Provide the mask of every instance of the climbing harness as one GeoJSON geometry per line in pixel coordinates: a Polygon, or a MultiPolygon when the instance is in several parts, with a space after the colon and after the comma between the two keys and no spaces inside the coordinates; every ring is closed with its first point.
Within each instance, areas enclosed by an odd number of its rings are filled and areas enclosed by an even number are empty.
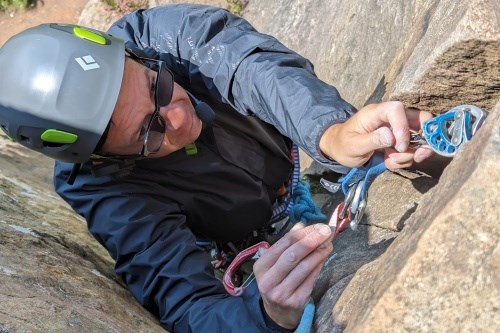
{"type": "MultiPolygon", "coordinates": [[[[291,157],[294,163],[292,174],[288,182],[288,189],[281,197],[279,202],[273,210],[271,224],[277,224],[281,221],[286,219],[286,222],[280,227],[273,231],[271,236],[278,238],[288,231],[291,224],[294,224],[300,221],[307,224],[311,221],[323,221],[327,218],[314,203],[311,196],[310,187],[306,182],[300,181],[300,169],[299,152],[298,147],[294,144],[291,151],[291,157]]],[[[246,261],[259,259],[271,245],[267,241],[262,241],[236,253],[235,258],[225,258],[221,261],[213,261],[216,265],[224,266],[227,262],[231,262],[225,271],[222,280],[224,286],[227,292],[233,296],[240,296],[245,290],[255,279],[253,272],[239,285],[234,284],[237,279],[236,273],[246,261]]],[[[296,332],[305,333],[309,332],[311,328],[315,310],[314,302],[311,299],[305,308],[300,322],[296,332]]],[[[201,246],[206,246],[210,244],[199,241],[197,244],[201,246]]]]}
{"type": "Polygon", "coordinates": [[[310,191],[310,187],[306,182],[300,181],[300,163],[298,146],[294,144],[291,151],[291,157],[294,164],[292,174],[289,183],[289,191],[287,191],[287,195],[283,196],[282,202],[273,209],[273,214],[271,218],[271,224],[289,217],[292,224],[301,221],[305,223],[312,220],[319,221],[327,219],[322,213],[319,208],[316,207],[311,197],[310,191]]]}
{"type": "MultiPolygon", "coordinates": [[[[309,184],[299,180],[300,170],[300,164],[298,147],[294,144],[291,151],[291,157],[294,163],[293,170],[289,182],[289,188],[283,196],[280,202],[273,210],[273,214],[271,218],[271,224],[279,222],[281,220],[287,219],[285,223],[277,229],[270,233],[276,239],[281,237],[285,232],[289,230],[290,225],[301,221],[306,224],[310,221],[323,221],[327,218],[314,203],[311,196],[309,184]]],[[[241,286],[249,284],[253,276],[253,272],[240,287],[235,287],[233,281],[236,272],[244,262],[250,259],[257,259],[270,246],[268,242],[260,242],[238,253],[225,271],[223,279],[223,283],[228,293],[234,296],[241,295],[245,288],[241,286]]]]}

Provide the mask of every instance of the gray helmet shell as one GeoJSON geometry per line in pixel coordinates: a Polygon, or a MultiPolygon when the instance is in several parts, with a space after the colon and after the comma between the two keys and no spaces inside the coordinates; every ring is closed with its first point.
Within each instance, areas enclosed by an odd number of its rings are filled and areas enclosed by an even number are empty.
{"type": "Polygon", "coordinates": [[[74,25],[56,24],[44,24],[24,31],[9,39],[0,50],[0,126],[10,138],[29,148],[61,161],[75,163],[81,163],[88,160],[96,147],[109,122],[119,94],[124,68],[125,47],[123,40],[99,31],[74,25]]]}

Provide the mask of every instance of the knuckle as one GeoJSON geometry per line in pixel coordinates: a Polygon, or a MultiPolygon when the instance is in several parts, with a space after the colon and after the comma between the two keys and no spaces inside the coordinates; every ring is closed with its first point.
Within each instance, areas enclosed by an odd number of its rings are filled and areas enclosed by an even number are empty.
{"type": "Polygon", "coordinates": [[[391,107],[392,112],[398,111],[399,110],[403,110],[405,109],[404,104],[400,101],[392,101],[388,102],[391,107]]]}
{"type": "Polygon", "coordinates": [[[268,294],[272,292],[275,288],[274,287],[269,281],[269,279],[258,279],[256,276],[257,284],[258,288],[262,295],[263,294],[268,294]]]}
{"type": "Polygon", "coordinates": [[[300,276],[307,276],[312,272],[313,268],[314,268],[312,264],[307,261],[302,261],[296,268],[297,271],[300,276]]]}
{"type": "Polygon", "coordinates": [[[268,301],[273,304],[276,305],[282,306],[287,303],[286,302],[288,298],[285,293],[281,292],[278,288],[275,288],[274,290],[269,293],[267,297],[268,301]]]}
{"type": "Polygon", "coordinates": [[[285,256],[286,261],[290,263],[294,263],[298,261],[298,258],[295,252],[291,250],[286,252],[284,258],[285,256]]]}

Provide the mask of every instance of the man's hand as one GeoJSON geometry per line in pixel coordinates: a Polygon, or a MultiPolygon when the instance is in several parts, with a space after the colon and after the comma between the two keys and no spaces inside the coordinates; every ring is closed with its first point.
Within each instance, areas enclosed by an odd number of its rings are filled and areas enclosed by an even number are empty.
{"type": "Polygon", "coordinates": [[[351,118],[344,123],[333,125],[324,133],[320,140],[320,148],[322,152],[339,163],[349,167],[360,167],[369,160],[375,150],[384,149],[386,167],[390,169],[410,167],[414,162],[419,163],[432,155],[432,150],[424,148],[413,149],[409,148],[410,130],[420,131],[423,121],[432,118],[432,114],[414,109],[405,109],[402,103],[397,101],[391,101],[377,104],[373,104],[363,107],[351,118]]]}
{"type": "Polygon", "coordinates": [[[324,263],[333,249],[332,240],[333,234],[329,226],[324,224],[317,224],[306,227],[299,223],[294,226],[292,230],[271,246],[261,258],[257,260],[253,267],[254,273],[266,313],[279,325],[285,328],[292,329],[298,325],[304,308],[309,299],[316,280],[324,263]]]}

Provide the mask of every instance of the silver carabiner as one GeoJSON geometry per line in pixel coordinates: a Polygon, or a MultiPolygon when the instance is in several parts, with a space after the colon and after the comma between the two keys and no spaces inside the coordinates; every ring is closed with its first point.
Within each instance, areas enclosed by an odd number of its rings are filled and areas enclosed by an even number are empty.
{"type": "Polygon", "coordinates": [[[473,105],[466,105],[464,111],[466,112],[470,112],[473,117],[475,118],[472,123],[471,130],[471,136],[474,136],[479,128],[481,127],[485,120],[487,116],[487,113],[478,107],[473,105]]]}
{"type": "Polygon", "coordinates": [[[348,210],[349,209],[352,202],[353,201],[356,189],[356,184],[353,184],[349,189],[345,197],[344,202],[342,209],[339,214],[339,218],[342,219],[345,217],[348,210]]]}
{"type": "Polygon", "coordinates": [[[350,207],[350,211],[353,217],[356,212],[358,208],[359,204],[361,200],[361,190],[363,186],[364,182],[364,180],[360,180],[356,185],[355,193],[350,207]]]}
{"type": "Polygon", "coordinates": [[[350,224],[350,228],[354,231],[358,229],[357,228],[364,214],[367,203],[366,200],[366,193],[363,193],[362,191],[365,181],[361,180],[356,186],[355,194],[351,204],[349,220],[350,224]]]}
{"type": "Polygon", "coordinates": [[[363,197],[358,206],[358,208],[355,215],[354,214],[354,218],[351,222],[350,220],[350,226],[351,230],[356,231],[359,224],[364,214],[367,204],[366,197],[363,197]]]}
{"type": "Polygon", "coordinates": [[[465,110],[458,110],[455,114],[453,125],[452,135],[451,140],[452,145],[457,146],[462,143],[462,137],[464,137],[464,141],[465,141],[469,140],[465,134],[465,110]]]}

